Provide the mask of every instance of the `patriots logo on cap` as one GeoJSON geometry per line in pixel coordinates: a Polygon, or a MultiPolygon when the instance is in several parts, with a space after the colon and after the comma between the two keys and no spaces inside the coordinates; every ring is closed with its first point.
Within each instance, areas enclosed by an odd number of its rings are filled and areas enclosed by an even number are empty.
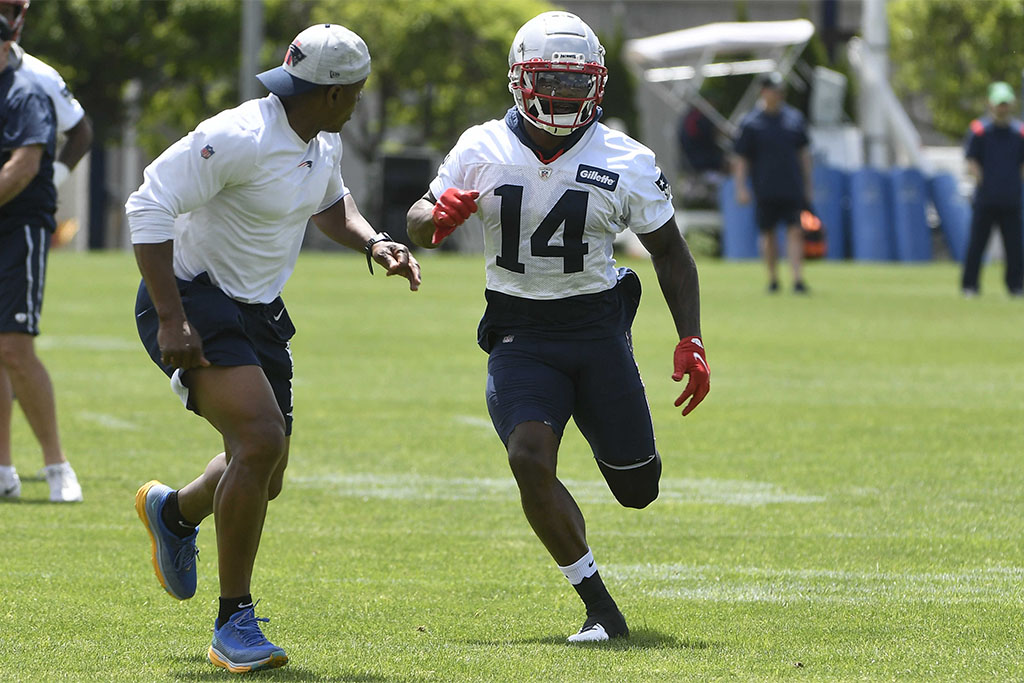
{"type": "Polygon", "coordinates": [[[210,145],[206,145],[200,152],[200,156],[204,159],[208,159],[215,154],[214,148],[210,145]]]}
{"type": "Polygon", "coordinates": [[[289,47],[284,62],[287,65],[296,65],[307,57],[301,50],[297,42],[293,42],[289,47]]]}

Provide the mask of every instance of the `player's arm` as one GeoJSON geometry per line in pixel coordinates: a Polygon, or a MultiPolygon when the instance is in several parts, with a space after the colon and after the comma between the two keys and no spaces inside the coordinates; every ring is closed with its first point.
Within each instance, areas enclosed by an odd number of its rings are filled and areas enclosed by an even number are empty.
{"type": "Polygon", "coordinates": [[[86,114],[77,123],[65,132],[65,141],[57,157],[57,162],[64,164],[69,171],[74,169],[77,164],[90,149],[93,138],[93,131],[90,119],[86,114]]]}
{"type": "Polygon", "coordinates": [[[33,144],[14,149],[9,158],[0,169],[0,206],[6,204],[22,192],[38,174],[43,153],[43,146],[39,144],[33,144]]]}
{"type": "Polygon", "coordinates": [[[413,204],[407,213],[407,232],[413,243],[422,248],[433,249],[439,245],[432,243],[432,236],[435,229],[432,213],[436,200],[429,191],[413,204]]]}
{"type": "Polygon", "coordinates": [[[734,154],[732,160],[732,175],[734,183],[734,192],[737,203],[742,204],[746,204],[750,202],[750,196],[747,184],[747,180],[749,172],[749,163],[748,159],[740,154],[734,154]]]}
{"type": "Polygon", "coordinates": [[[163,364],[186,370],[197,367],[210,365],[203,353],[200,335],[190,326],[186,318],[173,270],[173,241],[169,240],[164,242],[135,244],[134,251],[137,263],[159,320],[157,339],[163,364]]]}
{"type": "Polygon", "coordinates": [[[641,242],[650,253],[659,284],[674,321],[680,341],[674,353],[674,381],[680,381],[684,375],[689,375],[689,380],[686,387],[674,404],[678,407],[689,399],[682,415],[688,415],[703,399],[710,389],[709,370],[701,338],[699,284],[697,269],[692,254],[673,217],[663,225],[653,232],[638,235],[641,242]]]}
{"type": "Polygon", "coordinates": [[[804,187],[804,198],[808,206],[812,206],[813,194],[813,163],[811,151],[809,145],[804,145],[798,152],[803,175],[804,187]]]}
{"type": "Polygon", "coordinates": [[[335,242],[357,251],[363,251],[371,240],[378,240],[371,244],[369,255],[375,262],[385,268],[388,276],[399,275],[406,278],[409,282],[411,290],[416,291],[421,283],[420,266],[405,245],[397,242],[379,239],[379,234],[360,213],[350,192],[344,198],[312,217],[313,221],[322,232],[335,242]]]}
{"type": "Polygon", "coordinates": [[[415,243],[426,248],[433,248],[437,246],[459,226],[478,210],[476,201],[479,197],[479,192],[474,190],[465,190],[448,187],[436,201],[431,204],[432,196],[430,192],[414,204],[407,215],[407,231],[416,231],[417,237],[413,238],[415,243]],[[413,209],[417,212],[413,218],[413,209]]]}

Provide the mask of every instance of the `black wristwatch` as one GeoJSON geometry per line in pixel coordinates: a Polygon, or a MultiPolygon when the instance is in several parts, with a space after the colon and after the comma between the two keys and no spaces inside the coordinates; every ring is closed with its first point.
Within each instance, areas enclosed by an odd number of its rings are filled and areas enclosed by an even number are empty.
{"type": "Polygon", "coordinates": [[[376,243],[388,241],[393,241],[392,237],[387,232],[381,232],[365,242],[364,249],[366,256],[368,268],[371,275],[373,274],[372,261],[372,248],[376,243]]]}

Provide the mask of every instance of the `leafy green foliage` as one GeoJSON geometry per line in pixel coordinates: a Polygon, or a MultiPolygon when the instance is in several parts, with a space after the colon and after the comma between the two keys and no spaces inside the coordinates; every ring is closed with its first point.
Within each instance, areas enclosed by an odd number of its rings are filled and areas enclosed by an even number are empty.
{"type": "Polygon", "coordinates": [[[887,4],[891,31],[890,52],[894,86],[902,93],[924,94],[937,129],[955,139],[963,137],[970,121],[985,110],[987,84],[1000,80],[1010,82],[1018,92],[1024,63],[1024,53],[1018,46],[1024,33],[1024,4],[1015,0],[895,0],[887,4]]]}

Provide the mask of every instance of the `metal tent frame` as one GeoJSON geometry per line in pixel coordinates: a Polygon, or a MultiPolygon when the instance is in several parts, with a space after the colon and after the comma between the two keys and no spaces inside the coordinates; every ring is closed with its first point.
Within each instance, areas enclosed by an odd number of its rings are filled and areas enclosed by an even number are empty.
{"type": "Polygon", "coordinates": [[[813,24],[805,19],[783,21],[714,23],[627,41],[624,47],[625,60],[630,69],[643,81],[652,84],[655,93],[680,114],[690,106],[696,106],[713,122],[716,127],[731,138],[736,135],[741,118],[753,107],[759,91],[756,81],[750,84],[733,111],[727,115],[720,112],[699,93],[705,79],[709,77],[776,72],[787,78],[814,32],[813,24]]]}

